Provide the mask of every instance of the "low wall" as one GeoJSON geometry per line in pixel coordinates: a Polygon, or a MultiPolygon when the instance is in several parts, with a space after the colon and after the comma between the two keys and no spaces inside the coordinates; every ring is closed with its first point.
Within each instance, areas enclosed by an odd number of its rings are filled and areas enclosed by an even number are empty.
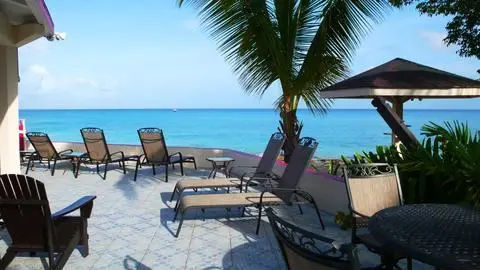
{"type": "MultiPolygon", "coordinates": [[[[339,211],[348,211],[348,200],[345,186],[343,181],[340,177],[332,176],[325,172],[318,172],[312,169],[307,169],[299,183],[300,188],[310,193],[314,198],[320,210],[333,214],[339,211]]],[[[260,157],[258,156],[230,149],[225,149],[186,147],[175,147],[173,146],[168,148],[169,154],[180,152],[185,155],[193,155],[197,162],[199,168],[211,169],[211,164],[205,159],[208,157],[218,157],[227,156],[235,159],[234,165],[251,166],[257,165],[260,157]]],[[[111,152],[122,151],[127,155],[138,155],[143,153],[141,146],[136,145],[109,144],[109,148],[111,152]]],[[[76,151],[82,152],[86,151],[83,143],[61,142],[53,142],[58,151],[69,149],[76,151]]],[[[285,163],[278,160],[273,170],[276,174],[281,175],[286,167],[285,163]]],[[[239,170],[235,174],[240,174],[245,171],[239,170]]],[[[186,167],[193,165],[185,164],[186,167]]]]}

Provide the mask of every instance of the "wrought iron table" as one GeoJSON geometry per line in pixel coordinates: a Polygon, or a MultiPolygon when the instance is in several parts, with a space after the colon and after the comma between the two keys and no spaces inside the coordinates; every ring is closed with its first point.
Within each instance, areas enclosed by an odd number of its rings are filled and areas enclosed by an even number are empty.
{"type": "Polygon", "coordinates": [[[79,169],[82,159],[83,159],[89,156],[87,154],[86,152],[69,152],[71,153],[66,153],[62,155],[71,159],[72,169],[74,174],[74,178],[77,178],[78,176],[79,169]]]}
{"type": "Polygon", "coordinates": [[[215,178],[216,176],[217,171],[222,170],[220,171],[224,171],[226,177],[229,177],[228,172],[228,168],[231,163],[235,161],[233,158],[229,157],[211,157],[206,159],[212,163],[212,169],[210,173],[209,174],[208,178],[215,178]]]}
{"type": "Polygon", "coordinates": [[[419,204],[417,205],[407,205],[385,209],[378,212],[370,219],[368,228],[373,236],[390,248],[401,252],[425,263],[444,269],[480,269],[480,211],[456,205],[434,204],[419,204]]]}

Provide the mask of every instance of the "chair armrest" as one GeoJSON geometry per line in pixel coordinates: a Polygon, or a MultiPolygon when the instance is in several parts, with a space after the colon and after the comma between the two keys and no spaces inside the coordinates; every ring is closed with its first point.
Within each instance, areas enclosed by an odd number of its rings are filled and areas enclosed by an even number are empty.
{"type": "Polygon", "coordinates": [[[72,153],[74,151],[72,149],[69,149],[65,150],[58,152],[58,155],[61,155],[68,152],[68,153],[72,153]]]}
{"type": "Polygon", "coordinates": [[[363,218],[368,219],[370,219],[370,216],[365,215],[359,212],[354,210],[350,207],[349,207],[351,212],[354,214],[358,215],[363,218]]]}
{"type": "Polygon", "coordinates": [[[119,151],[117,152],[111,153],[110,156],[112,156],[120,154],[123,160],[125,157],[124,152],[123,151],[119,151]]]}
{"type": "Polygon", "coordinates": [[[246,168],[255,169],[259,166],[253,166],[255,165],[250,166],[244,165],[236,165],[238,166],[233,166],[229,168],[228,174],[231,175],[232,170],[236,168],[246,168]]]}
{"type": "Polygon", "coordinates": [[[93,200],[96,199],[96,196],[84,196],[70,205],[57,212],[53,214],[52,215],[52,219],[57,219],[77,210],[80,209],[81,215],[81,216],[85,218],[89,218],[90,216],[93,205],[93,200]]]}
{"type": "Polygon", "coordinates": [[[183,156],[181,152],[176,152],[168,156],[170,162],[170,158],[176,155],[179,155],[181,161],[182,159],[183,161],[183,156]]]}
{"type": "Polygon", "coordinates": [[[245,192],[247,192],[248,187],[251,181],[265,182],[267,181],[276,180],[277,178],[272,174],[265,174],[265,176],[259,176],[254,174],[254,172],[250,172],[252,173],[246,173],[243,175],[242,176],[240,180],[241,182],[241,186],[243,186],[243,182],[245,181],[245,192]],[[245,180],[245,177],[249,177],[249,175],[252,175],[249,179],[245,180]]]}

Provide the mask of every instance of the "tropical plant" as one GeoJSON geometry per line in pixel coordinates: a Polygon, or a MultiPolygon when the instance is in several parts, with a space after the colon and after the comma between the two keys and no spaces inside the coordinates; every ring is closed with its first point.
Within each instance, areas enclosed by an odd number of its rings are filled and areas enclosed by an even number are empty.
{"type": "Polygon", "coordinates": [[[280,113],[280,129],[287,135],[284,147],[285,161],[288,161],[299,139],[302,125],[297,118],[297,110],[301,99],[313,113],[325,113],[332,102],[321,97],[320,90],[346,77],[352,56],[360,41],[370,30],[372,23],[379,21],[390,7],[388,0],[224,0],[177,0],[180,7],[188,3],[197,10],[201,19],[201,23],[207,31],[218,43],[219,48],[238,76],[241,85],[247,93],[262,95],[275,83],[279,84],[283,92],[275,104],[280,113]]]}
{"type": "Polygon", "coordinates": [[[408,148],[401,146],[399,150],[394,147],[378,146],[375,152],[356,153],[353,159],[342,157],[346,164],[359,163],[373,163],[384,162],[398,165],[404,198],[407,203],[454,203],[480,206],[480,139],[477,131],[473,132],[466,123],[456,121],[452,123],[445,122],[443,126],[431,122],[420,129],[425,137],[421,144],[414,148],[408,148]]]}

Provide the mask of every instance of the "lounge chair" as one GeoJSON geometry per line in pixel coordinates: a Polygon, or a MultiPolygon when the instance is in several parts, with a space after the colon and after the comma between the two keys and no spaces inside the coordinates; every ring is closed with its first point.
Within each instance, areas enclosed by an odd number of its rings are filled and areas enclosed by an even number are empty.
{"type": "MultiPolygon", "coordinates": [[[[368,219],[377,212],[386,208],[403,205],[403,197],[397,167],[384,163],[373,163],[371,164],[365,164],[349,165],[343,168],[349,203],[350,212],[353,217],[352,238],[351,240],[354,245],[361,244],[367,247],[370,251],[380,255],[382,258],[382,265],[391,266],[401,259],[406,258],[406,255],[395,251],[392,252],[386,248],[369,233],[358,233],[358,229],[368,227],[368,219]]],[[[408,269],[412,268],[411,258],[407,258],[408,264],[408,269]]]]}
{"type": "Polygon", "coordinates": [[[272,172],[274,166],[283,144],[285,140],[285,136],[281,133],[276,133],[272,134],[265,150],[257,166],[235,166],[229,171],[235,170],[235,168],[242,168],[255,169],[254,171],[246,172],[241,175],[240,179],[236,178],[190,179],[181,180],[176,183],[170,200],[171,202],[174,198],[177,193],[179,199],[184,190],[189,189],[196,191],[201,188],[227,188],[229,192],[230,187],[240,187],[240,192],[244,181],[250,180],[256,180],[261,181],[275,177],[272,172]]]}
{"type": "Polygon", "coordinates": [[[108,168],[108,164],[118,162],[120,167],[123,169],[123,174],[126,174],[125,161],[136,161],[139,157],[136,155],[125,155],[123,151],[113,152],[115,153],[110,153],[105,137],[103,130],[98,128],[83,128],[80,130],[87,152],[87,158],[81,159],[76,167],[75,177],[77,177],[81,163],[85,163],[96,164],[97,173],[99,173],[99,165],[102,164],[104,165],[104,173],[102,177],[105,181],[108,168]]]}
{"type": "Polygon", "coordinates": [[[0,209],[7,231],[13,241],[0,261],[0,269],[6,269],[18,252],[28,252],[32,254],[39,252],[48,252],[49,269],[62,269],[74,249],[78,246],[83,257],[88,255],[87,219],[90,217],[95,196],[87,196],[83,197],[67,207],[51,215],[45,188],[43,183],[28,176],[11,174],[0,175],[0,209]],[[80,209],[80,216],[67,215],[80,209]]]}
{"type": "MultiPolygon", "coordinates": [[[[317,147],[318,143],[312,138],[305,137],[301,139],[294,151],[291,159],[278,183],[278,187],[271,187],[267,189],[269,191],[257,192],[248,192],[248,184],[245,185],[245,192],[241,193],[213,194],[190,195],[184,196],[180,199],[173,221],[180,215],[179,225],[175,236],[178,237],[183,221],[185,212],[189,209],[194,208],[199,208],[203,210],[207,208],[225,208],[230,209],[233,207],[243,207],[243,213],[246,207],[254,206],[259,209],[256,232],[258,235],[262,212],[262,208],[267,205],[287,203],[292,204],[292,199],[298,202],[298,196],[302,198],[313,205],[319,218],[323,229],[324,225],[317,207],[313,198],[310,194],[297,188],[299,182],[317,147]]],[[[301,212],[302,213],[300,205],[298,205],[301,212]]]]}
{"type": "Polygon", "coordinates": [[[56,164],[58,160],[69,160],[72,158],[64,155],[74,151],[70,149],[58,152],[52,143],[49,137],[46,133],[38,132],[28,132],[26,135],[28,139],[36,151],[30,155],[27,162],[26,175],[28,173],[35,160],[44,161],[46,160],[48,163],[48,168],[51,169],[51,174],[53,177],[55,170],[56,164]],[[53,161],[53,165],[51,167],[51,161],[53,161]]]}
{"type": "Polygon", "coordinates": [[[341,244],[331,239],[300,228],[284,220],[275,214],[272,208],[267,208],[266,213],[287,267],[290,270],[318,269],[316,270],[327,269],[337,269],[348,270],[359,269],[359,262],[357,253],[352,244],[341,244]]]}
{"type": "Polygon", "coordinates": [[[165,166],[166,180],[164,181],[168,182],[168,166],[171,165],[174,170],[176,164],[180,164],[181,174],[184,176],[183,163],[193,163],[195,169],[197,169],[195,158],[196,157],[184,155],[178,152],[169,155],[164,135],[161,129],[155,128],[142,128],[137,131],[141,142],[144,153],[138,158],[135,171],[134,181],[136,181],[139,167],[147,165],[148,166],[152,166],[153,174],[156,174],[155,166],[165,166]]]}

